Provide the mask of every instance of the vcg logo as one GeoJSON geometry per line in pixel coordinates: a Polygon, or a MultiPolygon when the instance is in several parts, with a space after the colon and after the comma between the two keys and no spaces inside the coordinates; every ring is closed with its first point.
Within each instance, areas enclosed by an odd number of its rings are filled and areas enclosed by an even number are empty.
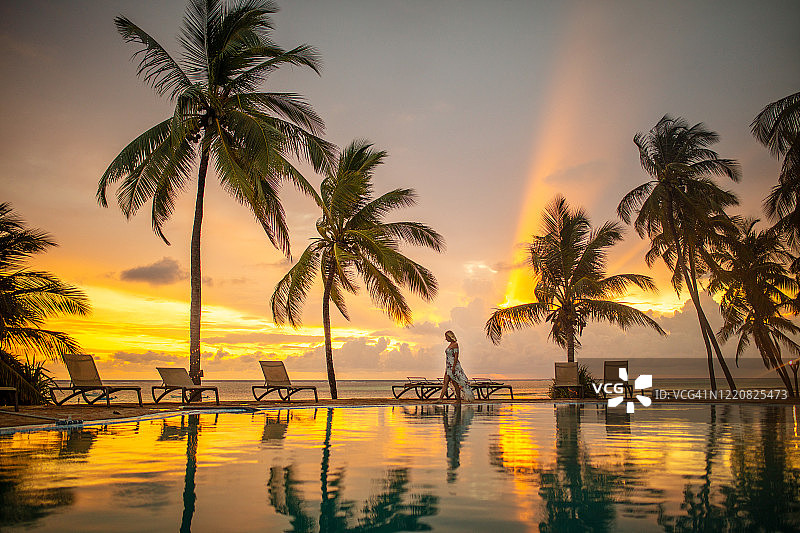
{"type": "MultiPolygon", "coordinates": [[[[602,390],[606,396],[617,395],[608,399],[608,407],[618,407],[624,400],[625,387],[628,381],[627,369],[619,368],[619,376],[622,382],[610,383],[592,384],[592,387],[597,395],[602,390]]],[[[652,375],[641,375],[634,380],[633,390],[640,390],[647,389],[652,387],[652,375]]],[[[645,407],[650,406],[652,402],[651,398],[641,395],[636,395],[636,399],[645,407]]],[[[634,401],[627,401],[627,413],[634,413],[634,401]]]]}

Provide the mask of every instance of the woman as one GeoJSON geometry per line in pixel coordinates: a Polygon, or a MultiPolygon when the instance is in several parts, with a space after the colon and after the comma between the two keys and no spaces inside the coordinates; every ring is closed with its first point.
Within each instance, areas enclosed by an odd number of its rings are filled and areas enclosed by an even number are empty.
{"type": "Polygon", "coordinates": [[[446,367],[441,394],[439,400],[443,400],[448,387],[452,384],[455,390],[456,402],[459,403],[462,401],[462,390],[465,401],[474,401],[475,397],[467,378],[458,360],[459,356],[459,349],[456,337],[452,331],[449,330],[445,332],[445,339],[450,343],[445,351],[446,357],[446,367]]]}

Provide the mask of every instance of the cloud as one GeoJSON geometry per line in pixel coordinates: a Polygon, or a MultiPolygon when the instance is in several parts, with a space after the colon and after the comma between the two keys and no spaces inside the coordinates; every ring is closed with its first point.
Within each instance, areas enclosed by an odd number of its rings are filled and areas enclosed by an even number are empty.
{"type": "MultiPolygon", "coordinates": [[[[377,372],[392,371],[400,371],[406,373],[411,371],[434,374],[438,372],[440,366],[436,360],[428,357],[429,353],[419,350],[413,351],[408,343],[391,343],[389,338],[385,337],[374,338],[358,337],[345,341],[341,348],[334,350],[334,364],[337,371],[355,371],[372,370],[377,372]]],[[[299,356],[294,356],[289,358],[291,366],[299,370],[325,370],[325,350],[324,345],[318,347],[299,356]]]]}
{"type": "Polygon", "coordinates": [[[167,363],[171,364],[179,361],[183,362],[186,358],[184,356],[175,354],[169,354],[165,352],[156,352],[149,350],[143,353],[121,352],[113,352],[112,361],[124,364],[129,363],[143,364],[148,365],[152,364],[167,363]]]}
{"type": "Polygon", "coordinates": [[[176,260],[164,256],[161,260],[151,264],[132,268],[121,272],[120,279],[126,281],[144,282],[153,286],[168,285],[188,278],[188,272],[184,270],[176,260]]]}
{"type": "Polygon", "coordinates": [[[284,342],[302,343],[303,342],[321,342],[325,338],[321,335],[309,335],[274,333],[249,332],[247,333],[230,333],[222,336],[203,338],[203,342],[209,344],[278,344],[284,342]]]}

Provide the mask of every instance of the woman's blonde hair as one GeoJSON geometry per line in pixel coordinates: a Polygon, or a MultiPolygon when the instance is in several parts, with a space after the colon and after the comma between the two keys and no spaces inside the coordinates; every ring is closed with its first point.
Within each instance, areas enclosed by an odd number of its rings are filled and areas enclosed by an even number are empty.
{"type": "Polygon", "coordinates": [[[453,331],[449,330],[448,329],[445,333],[445,338],[451,342],[457,342],[457,339],[453,331]]]}

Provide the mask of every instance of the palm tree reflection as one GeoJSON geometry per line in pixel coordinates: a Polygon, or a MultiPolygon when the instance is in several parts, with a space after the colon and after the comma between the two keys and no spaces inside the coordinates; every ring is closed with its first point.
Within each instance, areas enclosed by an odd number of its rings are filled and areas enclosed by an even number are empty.
{"type": "Polygon", "coordinates": [[[581,438],[580,431],[581,405],[568,404],[555,407],[556,421],[556,460],[552,466],[543,468],[540,475],[540,488],[539,492],[544,504],[544,514],[539,526],[541,532],[592,531],[607,531],[612,529],[615,516],[612,488],[618,476],[609,469],[593,465],[592,459],[581,438]]]}
{"type": "MultiPolygon", "coordinates": [[[[761,415],[760,419],[747,420],[753,413],[747,410],[740,410],[742,424],[730,436],[733,443],[729,459],[731,480],[725,483],[712,484],[711,468],[717,449],[718,432],[715,412],[712,406],[709,434],[706,451],[706,471],[701,484],[687,483],[684,488],[684,500],[680,507],[686,513],[672,516],[665,514],[659,515],[659,524],[668,532],[713,531],[800,531],[800,464],[789,445],[792,438],[787,417],[790,411],[782,407],[766,406],[755,412],[761,415]]],[[[725,418],[730,412],[726,408],[723,412],[722,428],[727,426],[725,418]]]]}
{"type": "MultiPolygon", "coordinates": [[[[342,468],[331,469],[331,446],[333,409],[327,409],[326,431],[320,468],[320,481],[321,501],[319,509],[318,528],[319,533],[346,532],[372,532],[427,531],[432,528],[419,519],[438,513],[438,497],[430,493],[409,493],[410,482],[408,468],[391,468],[379,482],[380,489],[363,502],[345,499],[343,495],[346,470],[342,468]]],[[[298,478],[294,465],[283,467],[271,466],[268,484],[269,501],[277,513],[288,516],[292,527],[289,531],[295,533],[315,533],[317,524],[310,511],[311,506],[304,498],[302,492],[303,482],[298,478]]]]}
{"type": "MultiPolygon", "coordinates": [[[[66,460],[73,461],[79,458],[85,458],[96,438],[97,430],[76,429],[50,435],[41,439],[31,439],[33,444],[30,453],[0,453],[0,528],[17,524],[27,524],[31,525],[60,508],[72,505],[75,501],[75,492],[73,487],[43,487],[35,481],[37,477],[36,472],[49,462],[66,460]]],[[[13,435],[0,436],[0,448],[12,449],[13,435]]]]}
{"type": "MultiPolygon", "coordinates": [[[[198,433],[199,425],[199,414],[192,414],[188,416],[188,427],[186,428],[187,444],[187,450],[186,454],[187,458],[183,497],[183,510],[180,531],[182,533],[191,531],[191,523],[195,509],[196,498],[195,487],[195,477],[197,466],[198,433]]],[[[181,427],[183,427],[183,418],[181,422],[181,427]]]]}

